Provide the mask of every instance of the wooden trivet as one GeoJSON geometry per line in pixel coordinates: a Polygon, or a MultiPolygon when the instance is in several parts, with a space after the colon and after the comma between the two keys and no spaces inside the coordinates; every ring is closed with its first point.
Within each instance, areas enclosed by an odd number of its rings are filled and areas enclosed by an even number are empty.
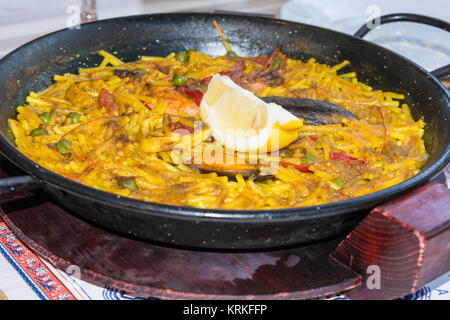
{"type": "Polygon", "coordinates": [[[349,290],[360,284],[360,276],[332,260],[328,255],[342,239],[337,239],[305,247],[263,252],[208,252],[166,247],[121,236],[93,225],[65,211],[57,204],[46,198],[45,194],[37,194],[28,198],[2,203],[0,215],[15,235],[35,252],[49,261],[55,266],[64,270],[74,266],[81,271],[82,279],[100,286],[118,288],[130,295],[146,298],[151,297],[166,299],[303,299],[321,297],[349,290]]]}
{"type": "Polygon", "coordinates": [[[415,292],[423,286],[450,270],[450,190],[443,184],[432,182],[402,197],[379,206],[371,211],[349,235],[338,246],[331,256],[345,266],[361,275],[363,279],[362,285],[348,293],[349,298],[360,299],[391,299],[415,292]]]}

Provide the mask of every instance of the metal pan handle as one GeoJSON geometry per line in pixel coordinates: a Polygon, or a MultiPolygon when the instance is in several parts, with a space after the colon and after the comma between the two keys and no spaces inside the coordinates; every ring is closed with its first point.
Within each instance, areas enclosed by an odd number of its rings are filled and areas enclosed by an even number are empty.
{"type": "MultiPolygon", "coordinates": [[[[1,179],[0,180],[0,194],[8,193],[16,191],[28,190],[32,190],[37,189],[43,187],[44,183],[40,180],[32,176],[19,176],[1,179]]],[[[80,16],[82,24],[83,23],[92,21],[96,21],[98,17],[97,14],[97,9],[96,0],[82,0],[81,12],[80,16]]]]}
{"type": "MultiPolygon", "coordinates": [[[[395,13],[381,16],[371,20],[370,24],[375,26],[375,22],[379,19],[379,25],[395,22],[403,21],[404,22],[413,22],[425,24],[439,28],[444,30],[450,33],[450,24],[445,21],[438,19],[426,16],[414,14],[404,13],[395,13]]],[[[437,78],[441,78],[450,75],[450,64],[439,68],[430,72],[432,74],[437,78]]],[[[374,28],[369,27],[369,23],[365,23],[354,35],[355,37],[362,38],[374,28]]]]}
{"type": "Polygon", "coordinates": [[[43,186],[44,184],[42,181],[32,176],[19,176],[13,177],[8,178],[0,179],[0,194],[2,194],[17,191],[27,190],[31,190],[39,188],[43,186]]]}

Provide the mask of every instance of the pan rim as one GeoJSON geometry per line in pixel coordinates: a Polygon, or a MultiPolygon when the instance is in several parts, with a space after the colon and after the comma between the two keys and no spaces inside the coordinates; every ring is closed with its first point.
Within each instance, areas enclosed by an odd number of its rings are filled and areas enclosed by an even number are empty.
{"type": "MultiPolygon", "coordinates": [[[[68,179],[45,168],[34,162],[23,154],[1,132],[0,137],[0,151],[10,161],[22,169],[52,186],[91,200],[95,202],[100,202],[133,211],[152,215],[157,214],[174,217],[182,219],[193,218],[200,220],[222,220],[236,222],[263,222],[284,220],[288,219],[295,220],[304,220],[317,217],[328,217],[346,213],[351,213],[372,207],[380,203],[402,195],[414,188],[425,184],[441,171],[450,162],[450,144],[448,144],[437,160],[426,169],[414,176],[398,184],[382,190],[359,197],[313,206],[276,209],[254,210],[209,209],[172,205],[141,200],[128,197],[119,196],[115,194],[90,187],[68,179]]],[[[122,20],[143,19],[151,17],[172,17],[185,15],[214,17],[219,18],[243,18],[281,24],[286,24],[298,27],[304,27],[330,33],[334,33],[361,41],[382,51],[395,55],[400,58],[406,63],[417,69],[441,91],[441,95],[450,101],[450,93],[439,80],[426,70],[410,60],[390,50],[365,40],[332,30],[315,26],[273,18],[268,18],[259,16],[194,12],[178,12],[174,13],[166,13],[135,15],[100,20],[88,23],[89,25],[102,24],[106,22],[117,22],[122,20]]],[[[18,47],[0,59],[0,66],[11,56],[24,47],[31,45],[45,38],[61,32],[65,32],[69,28],[64,28],[37,38],[18,47]]]]}

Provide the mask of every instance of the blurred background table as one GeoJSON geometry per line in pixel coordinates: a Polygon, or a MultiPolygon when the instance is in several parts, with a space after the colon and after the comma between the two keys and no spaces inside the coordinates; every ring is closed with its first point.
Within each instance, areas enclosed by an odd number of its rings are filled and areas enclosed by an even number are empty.
{"type": "MultiPolygon", "coordinates": [[[[18,46],[43,34],[64,28],[69,24],[73,23],[76,15],[83,7],[84,2],[86,10],[92,1],[74,0],[60,0],[56,1],[46,0],[37,1],[33,0],[18,0],[16,1],[0,1],[0,57],[18,46]]],[[[125,1],[117,0],[96,0],[97,14],[98,19],[103,19],[115,17],[148,13],[159,13],[180,11],[201,12],[212,12],[216,10],[224,10],[275,15],[278,16],[281,6],[287,1],[283,0],[197,0],[190,1],[174,0],[129,0],[125,1]]]]}
{"type": "MultiPolygon", "coordinates": [[[[281,10],[289,2],[291,6],[294,1],[278,0],[194,0],[190,1],[176,0],[129,0],[125,2],[120,0],[60,0],[56,1],[48,0],[18,0],[14,1],[0,1],[0,58],[17,47],[35,38],[47,33],[77,24],[81,20],[85,21],[131,15],[182,11],[197,12],[232,11],[236,12],[267,15],[279,18],[281,10]]],[[[450,76],[442,80],[449,89],[450,87],[450,76]]],[[[373,2],[378,4],[383,8],[382,0],[373,2]]],[[[311,7],[308,1],[303,1],[307,7],[311,7]]]]}

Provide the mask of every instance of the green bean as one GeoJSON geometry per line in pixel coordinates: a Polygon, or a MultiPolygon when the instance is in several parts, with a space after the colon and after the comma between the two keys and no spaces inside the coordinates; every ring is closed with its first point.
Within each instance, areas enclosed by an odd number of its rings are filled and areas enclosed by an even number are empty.
{"type": "Polygon", "coordinates": [[[133,178],[118,177],[117,179],[117,183],[120,189],[127,189],[131,191],[134,191],[138,189],[138,188],[133,178]]]}
{"type": "Polygon", "coordinates": [[[70,112],[68,115],[68,116],[72,121],[72,123],[79,123],[80,121],[79,117],[80,119],[81,114],[76,112],[70,112]]]}
{"type": "Polygon", "coordinates": [[[177,59],[179,61],[183,62],[187,62],[189,60],[189,56],[185,51],[181,51],[177,53],[176,52],[175,59],[177,59]]]}
{"type": "Polygon", "coordinates": [[[226,55],[227,55],[228,58],[233,59],[237,57],[237,54],[233,51],[229,50],[231,51],[228,51],[226,55]]]}
{"type": "Polygon", "coordinates": [[[345,180],[341,178],[337,178],[332,181],[335,186],[339,189],[345,184],[345,180]]]}
{"type": "Polygon", "coordinates": [[[47,124],[48,125],[50,121],[50,114],[51,116],[50,112],[44,112],[39,115],[39,117],[43,123],[47,124]]]}
{"type": "Polygon", "coordinates": [[[180,73],[176,73],[173,77],[172,83],[177,86],[185,85],[187,83],[187,79],[181,74],[180,73]]]}
{"type": "Polygon", "coordinates": [[[70,151],[72,150],[72,142],[69,140],[65,139],[61,139],[56,145],[58,152],[67,157],[70,157],[71,155],[70,151]]]}
{"type": "Polygon", "coordinates": [[[306,153],[303,157],[302,164],[309,164],[316,161],[317,160],[313,155],[306,153]]]}
{"type": "Polygon", "coordinates": [[[48,133],[45,129],[39,128],[35,128],[37,129],[33,129],[30,133],[30,134],[32,137],[44,135],[48,135],[48,133]]]}
{"type": "Polygon", "coordinates": [[[277,69],[280,67],[281,63],[281,59],[278,57],[277,57],[273,60],[272,67],[272,68],[277,69]]]}

